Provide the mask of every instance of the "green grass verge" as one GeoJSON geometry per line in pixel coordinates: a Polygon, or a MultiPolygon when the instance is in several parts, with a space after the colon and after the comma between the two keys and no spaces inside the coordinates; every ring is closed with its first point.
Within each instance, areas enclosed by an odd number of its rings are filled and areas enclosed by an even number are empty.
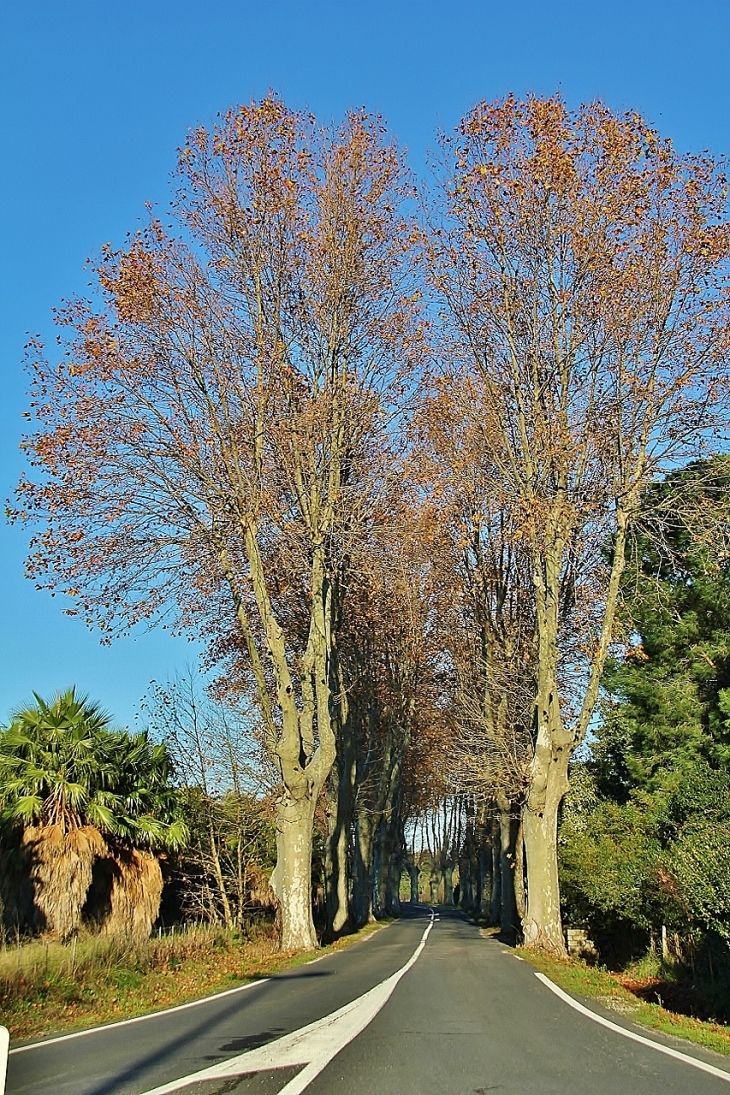
{"type": "Polygon", "coordinates": [[[138,942],[89,935],[69,944],[33,942],[0,950],[0,1023],[8,1028],[14,1041],[56,1033],[67,1033],[164,1009],[302,965],[320,955],[344,949],[385,925],[381,920],[314,952],[278,952],[272,930],[264,928],[248,938],[217,928],[198,927],[170,936],[138,942]]]}
{"type": "Polygon", "coordinates": [[[584,962],[574,959],[560,960],[518,947],[514,953],[529,962],[563,989],[572,994],[596,1000],[604,1006],[645,1027],[679,1037],[730,1057],[730,1030],[722,1024],[703,1021],[671,1012],[657,1004],[644,1002],[621,985],[617,978],[603,968],[589,966],[584,962]]]}

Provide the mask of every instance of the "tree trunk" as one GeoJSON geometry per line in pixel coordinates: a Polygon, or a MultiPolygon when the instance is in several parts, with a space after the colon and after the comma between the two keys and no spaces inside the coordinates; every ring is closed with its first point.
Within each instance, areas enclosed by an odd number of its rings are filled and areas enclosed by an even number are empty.
{"type": "Polygon", "coordinates": [[[477,829],[477,846],[475,908],[479,916],[488,917],[490,907],[492,883],[492,859],[488,825],[485,811],[480,813],[479,821],[477,829]]]}
{"type": "Polygon", "coordinates": [[[337,702],[334,706],[337,723],[336,759],[330,777],[327,811],[329,834],[326,850],[325,879],[327,894],[327,933],[330,938],[347,930],[350,924],[349,891],[350,863],[350,841],[357,774],[356,747],[353,735],[353,725],[347,697],[346,684],[336,644],[332,651],[330,666],[336,685],[337,702]],[[331,786],[336,778],[336,788],[331,786]]]}
{"type": "Polygon", "coordinates": [[[568,750],[563,761],[558,757],[548,770],[546,793],[541,811],[535,810],[529,799],[523,810],[523,831],[527,868],[527,893],[523,930],[525,946],[563,956],[567,954],[562,929],[557,859],[557,831],[558,809],[567,785],[568,750]]]}
{"type": "Polygon", "coordinates": [[[327,925],[328,936],[336,935],[346,930],[350,920],[349,899],[349,840],[352,812],[352,790],[349,771],[345,770],[347,766],[338,763],[332,771],[338,773],[337,789],[328,804],[327,811],[329,833],[326,849],[327,925]]]}
{"type": "Polygon", "coordinates": [[[374,894],[374,914],[377,919],[388,913],[388,902],[390,859],[387,837],[387,826],[385,821],[382,817],[375,836],[373,860],[374,894]]]}
{"type": "Polygon", "coordinates": [[[439,903],[439,893],[441,878],[441,874],[435,863],[432,867],[429,879],[430,895],[430,903],[434,905],[439,903]]]}
{"type": "Polygon", "coordinates": [[[500,931],[511,936],[517,931],[518,923],[515,895],[515,847],[518,824],[511,811],[511,805],[506,799],[500,798],[498,804],[500,808],[499,821],[500,856],[499,862],[500,876],[500,931]]]}
{"type": "Polygon", "coordinates": [[[401,914],[400,889],[400,884],[402,873],[402,861],[400,855],[391,853],[389,860],[388,883],[386,902],[386,909],[388,914],[392,916],[398,916],[401,914]]]}
{"type": "Polygon", "coordinates": [[[236,845],[236,876],[237,898],[237,925],[240,929],[244,922],[244,911],[246,904],[246,894],[245,890],[246,880],[246,871],[244,867],[242,838],[241,837],[241,831],[242,827],[239,820],[238,833],[238,837],[236,845]]]}
{"type": "Polygon", "coordinates": [[[521,924],[524,919],[526,894],[524,869],[525,865],[524,838],[522,817],[520,815],[515,843],[515,857],[514,886],[516,909],[518,918],[517,923],[521,924]]]}
{"type": "Polygon", "coordinates": [[[277,862],[269,882],[281,906],[282,929],[281,942],[282,949],[310,949],[318,945],[313,923],[311,871],[314,814],[317,800],[336,758],[336,739],[333,725],[330,657],[332,649],[332,589],[328,579],[324,547],[320,543],[314,551],[312,562],[311,611],[307,643],[299,665],[301,708],[297,704],[284,633],[276,617],[266,585],[265,572],[254,522],[243,528],[253,590],[266,635],[266,646],[276,681],[276,702],[281,714],[280,730],[275,723],[267,681],[242,600],[238,597],[235,577],[230,577],[231,588],[237,598],[237,612],[249,654],[264,717],[267,751],[281,774],[281,796],[276,806],[277,862]]]}
{"type": "Polygon", "coordinates": [[[420,873],[418,865],[413,861],[408,862],[408,870],[410,881],[410,901],[413,905],[419,903],[420,892],[419,889],[419,877],[420,873]]]}
{"type": "Polygon", "coordinates": [[[562,957],[567,955],[561,920],[557,854],[557,823],[559,806],[568,788],[568,769],[571,750],[583,740],[594,712],[610,642],[625,558],[625,546],[630,510],[636,499],[633,493],[624,500],[624,508],[617,510],[617,528],[613,543],[614,555],[599,642],[592,658],[589,681],[573,732],[567,731],[563,723],[557,680],[560,586],[564,541],[556,536],[542,563],[535,568],[538,633],[538,683],[535,709],[536,737],[527,798],[523,812],[523,833],[527,872],[527,891],[523,930],[525,946],[546,951],[562,957]]]}
{"type": "Polygon", "coordinates": [[[326,904],[327,932],[330,937],[340,933],[346,929],[349,917],[348,897],[348,832],[338,808],[334,804],[328,814],[329,834],[326,847],[325,860],[326,904]]]}
{"type": "Polygon", "coordinates": [[[210,812],[212,808],[210,801],[206,801],[206,810],[208,814],[208,832],[210,852],[215,876],[219,891],[223,912],[225,925],[228,930],[232,930],[234,926],[232,913],[219,856],[213,822],[210,812]]]}
{"type": "Polygon", "coordinates": [[[477,853],[474,904],[476,915],[480,917],[486,916],[488,912],[491,883],[491,856],[487,846],[480,843],[477,853]]]}
{"type": "Polygon", "coordinates": [[[444,887],[444,903],[453,907],[454,901],[454,890],[453,881],[454,867],[452,863],[447,862],[444,867],[443,871],[444,887]]]}
{"type": "Polygon", "coordinates": [[[375,920],[373,909],[373,842],[372,819],[364,809],[358,812],[356,824],[352,898],[351,903],[351,917],[354,924],[360,927],[375,920]]]}
{"type": "Polygon", "coordinates": [[[474,865],[472,861],[473,851],[472,847],[469,845],[460,860],[459,871],[459,905],[465,911],[470,911],[473,907],[473,867],[474,865]]]}
{"type": "Polygon", "coordinates": [[[312,896],[311,883],[313,822],[316,798],[310,797],[297,802],[287,799],[281,800],[276,806],[277,864],[269,882],[281,906],[281,947],[285,950],[309,950],[318,946],[312,915],[312,896]]]}
{"type": "Polygon", "coordinates": [[[535,569],[538,633],[538,672],[535,711],[536,736],[526,800],[523,812],[523,830],[527,869],[527,905],[523,922],[524,946],[562,956],[567,954],[562,930],[557,859],[557,822],[559,805],[568,787],[567,772],[574,736],[563,724],[557,677],[560,588],[560,577],[565,542],[555,536],[549,549],[535,569]]]}
{"type": "Polygon", "coordinates": [[[501,883],[502,879],[501,870],[500,837],[499,825],[494,824],[492,829],[491,848],[491,888],[489,912],[489,924],[495,926],[501,923],[501,883]]]}

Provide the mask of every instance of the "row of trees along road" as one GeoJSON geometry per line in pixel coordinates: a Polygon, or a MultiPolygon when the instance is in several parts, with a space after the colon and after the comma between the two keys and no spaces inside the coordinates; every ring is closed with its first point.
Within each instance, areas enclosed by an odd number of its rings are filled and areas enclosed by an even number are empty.
{"type": "Polygon", "coordinates": [[[644,492],[662,470],[697,454],[726,419],[728,326],[726,186],[712,158],[679,154],[635,114],[616,116],[598,102],[570,112],[559,97],[478,104],[442,142],[434,180],[421,187],[379,118],[352,112],[339,127],[323,127],[272,95],[191,133],[179,159],[177,195],[165,223],[155,217],[120,250],[106,246],[96,264],[98,298],[68,303],[58,314],[67,353],[57,361],[31,346],[33,432],[24,444],[37,475],[20,483],[16,515],[40,524],[28,559],[36,582],[68,592],[83,617],[110,637],[137,621],[165,619],[208,640],[209,658],[231,690],[252,689],[277,787],[277,864],[271,881],[281,905],[283,946],[313,945],[310,868],[315,810],[324,789],[331,925],[369,917],[372,901],[387,904],[405,827],[453,756],[472,796],[499,803],[505,825],[521,825],[526,861],[525,943],[563,952],[555,834],[571,755],[589,731],[616,625],[626,550],[644,492]]]}

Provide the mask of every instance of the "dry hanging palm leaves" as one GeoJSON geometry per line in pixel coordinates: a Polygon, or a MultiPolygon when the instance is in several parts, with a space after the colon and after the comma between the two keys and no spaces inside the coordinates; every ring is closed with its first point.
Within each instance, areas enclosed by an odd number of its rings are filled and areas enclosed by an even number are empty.
{"type": "Polygon", "coordinates": [[[28,826],[21,837],[21,851],[26,863],[26,876],[29,894],[18,902],[18,913],[25,913],[19,921],[64,939],[77,930],[81,922],[81,915],[91,882],[94,861],[107,853],[107,846],[99,830],[92,826],[84,826],[64,832],[61,825],[28,826]],[[19,906],[29,905],[27,909],[19,906]]]}
{"type": "Polygon", "coordinates": [[[95,871],[95,899],[91,902],[90,915],[98,920],[101,933],[111,935],[124,935],[139,939],[148,938],[159,911],[163,884],[162,873],[159,860],[149,852],[138,849],[116,848],[113,853],[100,861],[95,871]]]}

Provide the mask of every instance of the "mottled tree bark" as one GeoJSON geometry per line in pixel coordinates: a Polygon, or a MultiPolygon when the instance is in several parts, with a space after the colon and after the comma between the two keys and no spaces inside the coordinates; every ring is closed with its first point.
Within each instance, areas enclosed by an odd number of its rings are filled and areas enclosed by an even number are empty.
{"type": "Polygon", "coordinates": [[[288,950],[313,949],[318,945],[312,917],[311,865],[312,859],[312,837],[315,800],[310,798],[297,802],[284,799],[277,804],[276,813],[277,847],[277,864],[269,882],[280,904],[282,924],[281,934],[282,948],[288,950]]]}
{"type": "Polygon", "coordinates": [[[337,738],[337,756],[333,770],[336,780],[328,807],[328,838],[326,852],[327,890],[327,932],[330,937],[346,931],[350,923],[349,884],[351,865],[350,836],[353,816],[356,775],[356,760],[352,724],[346,698],[346,691],[339,658],[335,655],[337,677],[339,728],[337,738]]]}

